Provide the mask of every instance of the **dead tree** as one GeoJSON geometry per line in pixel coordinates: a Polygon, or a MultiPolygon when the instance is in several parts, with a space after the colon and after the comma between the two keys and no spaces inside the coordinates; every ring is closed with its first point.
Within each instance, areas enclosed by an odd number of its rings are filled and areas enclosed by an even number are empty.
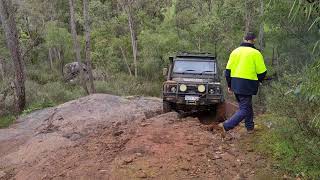
{"type": "Polygon", "coordinates": [[[91,52],[91,48],[90,25],[89,6],[89,1],[87,0],[83,0],[83,10],[84,20],[85,38],[85,60],[88,70],[89,75],[90,91],[91,93],[95,93],[96,92],[94,84],[94,80],[92,70],[91,52]]]}
{"type": "Polygon", "coordinates": [[[24,62],[22,57],[21,52],[18,36],[17,28],[16,26],[15,17],[11,0],[0,0],[0,14],[2,22],[2,25],[5,32],[6,40],[14,66],[15,78],[15,84],[14,82],[15,90],[15,95],[17,100],[16,105],[16,109],[18,112],[22,112],[25,107],[26,103],[25,92],[25,77],[24,62]]]}
{"type": "MultiPolygon", "coordinates": [[[[80,48],[79,41],[78,41],[76,28],[75,19],[74,4],[74,0],[69,0],[70,19],[71,32],[73,40],[73,44],[76,57],[76,61],[80,64],[81,64],[81,59],[80,48]]],[[[84,89],[87,94],[89,94],[89,93],[88,89],[86,85],[86,81],[83,74],[83,70],[81,68],[80,70],[80,83],[84,89]]]]}

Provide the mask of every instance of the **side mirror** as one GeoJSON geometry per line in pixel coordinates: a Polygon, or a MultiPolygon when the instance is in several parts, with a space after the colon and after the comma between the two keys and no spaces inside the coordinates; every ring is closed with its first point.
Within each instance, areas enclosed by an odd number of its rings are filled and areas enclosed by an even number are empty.
{"type": "Polygon", "coordinates": [[[222,77],[225,76],[226,70],[223,70],[222,73],[222,77]]]}
{"type": "Polygon", "coordinates": [[[163,68],[163,76],[167,76],[168,72],[168,68],[163,68]]]}

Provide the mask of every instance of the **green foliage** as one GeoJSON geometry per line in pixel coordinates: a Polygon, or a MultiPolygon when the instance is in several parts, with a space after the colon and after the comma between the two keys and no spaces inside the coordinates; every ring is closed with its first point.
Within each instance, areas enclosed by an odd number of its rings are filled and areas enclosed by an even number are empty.
{"type": "Polygon", "coordinates": [[[33,103],[26,108],[22,113],[22,115],[26,115],[37,110],[41,110],[46,108],[56,106],[54,105],[57,105],[52,102],[47,100],[42,100],[44,101],[38,101],[34,103],[33,103]]]}
{"type": "Polygon", "coordinates": [[[58,23],[53,21],[49,21],[46,25],[45,36],[45,41],[48,47],[59,47],[70,48],[71,46],[71,35],[66,28],[62,28],[58,26],[58,23]]]}
{"type": "Polygon", "coordinates": [[[5,128],[9,127],[13,122],[14,124],[15,118],[13,115],[3,115],[5,116],[0,116],[0,130],[1,128],[5,128]]]}
{"type": "Polygon", "coordinates": [[[276,114],[269,114],[260,117],[259,120],[263,122],[268,124],[272,123],[272,129],[266,132],[259,138],[258,142],[258,148],[261,152],[265,153],[273,158],[274,162],[274,168],[280,168],[281,170],[289,172],[294,178],[296,176],[308,179],[316,179],[320,176],[320,172],[319,168],[320,164],[320,150],[319,152],[320,144],[320,138],[316,137],[310,138],[310,135],[302,131],[301,130],[295,119],[284,116],[280,116],[276,114]]]}
{"type": "Polygon", "coordinates": [[[97,81],[96,84],[96,88],[98,93],[102,93],[113,94],[122,96],[135,95],[139,95],[148,96],[159,97],[161,92],[161,82],[156,82],[158,83],[146,81],[143,79],[136,79],[127,75],[123,74],[119,74],[116,76],[111,78],[106,81],[97,81]]]}
{"type": "Polygon", "coordinates": [[[71,35],[66,28],[59,26],[59,22],[54,21],[50,21],[46,23],[45,29],[45,33],[44,38],[46,47],[49,48],[58,48],[65,53],[64,54],[64,55],[66,59],[73,59],[72,56],[73,52],[69,50],[73,47],[72,46],[71,35]]]}
{"type": "Polygon", "coordinates": [[[48,68],[44,68],[35,66],[36,67],[30,67],[27,73],[28,78],[31,80],[36,82],[41,85],[44,85],[48,83],[56,81],[61,79],[61,75],[58,74],[56,70],[50,70],[48,68]],[[51,71],[51,73],[43,73],[45,72],[49,72],[51,71]]]}
{"type": "Polygon", "coordinates": [[[261,149],[263,149],[273,156],[281,169],[290,172],[293,176],[298,175],[307,178],[316,178],[320,176],[319,164],[320,160],[319,142],[320,134],[320,118],[319,116],[320,112],[319,85],[319,81],[318,62],[296,74],[290,74],[286,73],[281,77],[279,81],[272,83],[267,91],[268,94],[267,101],[268,112],[270,115],[259,118],[266,123],[272,123],[273,129],[261,139],[261,149]]]}
{"type": "Polygon", "coordinates": [[[33,107],[40,107],[38,106],[48,107],[66,102],[80,97],[84,95],[85,94],[80,87],[76,86],[68,85],[58,81],[54,82],[51,82],[44,85],[40,85],[33,81],[27,81],[26,85],[27,87],[27,94],[28,100],[27,98],[28,107],[32,107],[30,108],[33,109],[33,107]]]}
{"type": "Polygon", "coordinates": [[[28,73],[28,79],[26,82],[26,87],[27,107],[23,113],[26,114],[36,110],[54,106],[71,100],[79,98],[85,94],[79,86],[66,84],[67,83],[63,82],[60,74],[57,70],[50,70],[45,67],[33,66],[29,66],[28,73]]]}
{"type": "Polygon", "coordinates": [[[320,78],[319,80],[320,72],[319,73],[320,66],[320,58],[314,65],[307,69],[309,70],[306,74],[305,78],[304,78],[302,83],[301,86],[297,87],[300,89],[300,92],[295,93],[299,95],[299,93],[307,100],[314,103],[320,103],[320,78]]]}
{"type": "Polygon", "coordinates": [[[281,66],[282,70],[290,71],[290,73],[295,73],[298,71],[302,70],[311,64],[315,62],[316,58],[314,57],[320,56],[319,51],[314,51],[315,45],[319,39],[319,31],[315,28],[309,29],[310,25],[318,15],[314,9],[313,14],[309,19],[306,17],[305,6],[309,7],[308,1],[297,0],[293,8],[292,6],[295,1],[282,1],[276,0],[270,2],[267,7],[265,18],[266,23],[268,26],[268,30],[266,34],[268,40],[272,42],[271,46],[277,49],[282,53],[279,53],[281,60],[281,66]],[[292,13],[290,15],[289,13],[291,9],[292,13]]]}
{"type": "Polygon", "coordinates": [[[311,18],[317,18],[317,16],[311,16],[312,10],[304,1],[296,0],[293,5],[289,2],[277,3],[277,7],[270,4],[272,8],[266,19],[268,24],[273,24],[269,30],[267,36],[272,37],[274,44],[281,44],[279,48],[281,52],[280,55],[281,63],[273,69],[279,74],[279,81],[273,82],[267,91],[267,104],[269,116],[264,116],[260,118],[267,123],[272,123],[274,128],[261,139],[260,149],[269,153],[276,161],[281,169],[289,172],[294,176],[299,176],[308,179],[317,179],[320,175],[319,165],[320,150],[319,138],[320,136],[320,120],[319,75],[319,52],[315,51],[315,45],[319,37],[316,29],[310,29],[310,24],[315,21],[311,18]],[[279,18],[283,12],[290,12],[288,21],[279,18]],[[303,10],[308,10],[308,18],[306,18],[306,12],[303,10]],[[304,24],[300,27],[298,24],[304,24]]]}

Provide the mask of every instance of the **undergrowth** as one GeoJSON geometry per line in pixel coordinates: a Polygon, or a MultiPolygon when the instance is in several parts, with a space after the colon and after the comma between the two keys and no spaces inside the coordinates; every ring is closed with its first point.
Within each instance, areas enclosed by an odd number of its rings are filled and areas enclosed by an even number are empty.
{"type": "Polygon", "coordinates": [[[262,135],[258,144],[259,149],[271,157],[275,162],[275,167],[288,173],[294,177],[301,177],[305,179],[319,179],[320,175],[320,116],[320,104],[318,90],[319,86],[318,81],[315,81],[314,74],[307,73],[292,75],[292,74],[282,76],[280,80],[272,83],[264,89],[267,94],[266,103],[268,111],[265,115],[258,119],[271,128],[268,132],[262,135]]]}
{"type": "Polygon", "coordinates": [[[286,172],[294,177],[300,177],[310,179],[316,179],[320,177],[320,150],[319,152],[320,144],[320,138],[315,136],[313,137],[309,134],[301,130],[295,119],[290,118],[276,115],[277,114],[267,114],[259,118],[259,120],[271,126],[271,129],[259,137],[258,150],[263,153],[272,158],[274,162],[274,168],[286,172]]]}
{"type": "MultiPolygon", "coordinates": [[[[79,86],[75,84],[70,84],[63,82],[61,76],[55,71],[48,73],[44,73],[47,69],[33,67],[32,69],[28,71],[28,78],[26,82],[26,99],[27,103],[25,109],[22,113],[23,115],[28,114],[34,111],[54,106],[82,97],[86,95],[83,89],[79,86]]],[[[123,96],[138,95],[159,97],[160,95],[162,85],[160,81],[147,81],[142,77],[137,79],[125,74],[116,74],[104,81],[95,81],[97,93],[103,93],[123,96]]],[[[0,107],[5,107],[0,110],[0,128],[7,127],[14,122],[14,106],[12,94],[6,98],[6,102],[3,102],[0,107]]],[[[0,90],[5,88],[6,85],[3,81],[0,85],[0,90]]]]}
{"type": "Polygon", "coordinates": [[[13,123],[14,123],[15,119],[16,118],[12,115],[6,115],[4,116],[0,116],[0,128],[6,128],[13,123]]]}
{"type": "Polygon", "coordinates": [[[117,95],[121,96],[136,95],[147,96],[160,97],[161,92],[162,88],[162,83],[159,81],[146,81],[145,79],[141,78],[136,79],[136,78],[127,75],[119,74],[119,75],[112,77],[105,81],[99,81],[95,82],[97,91],[99,93],[104,93],[117,95]]]}

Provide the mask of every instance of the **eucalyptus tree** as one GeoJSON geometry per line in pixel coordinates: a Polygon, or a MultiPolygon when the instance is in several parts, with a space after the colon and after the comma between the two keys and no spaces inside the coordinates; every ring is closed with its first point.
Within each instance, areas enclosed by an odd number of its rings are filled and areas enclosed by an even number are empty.
{"type": "Polygon", "coordinates": [[[78,63],[80,68],[79,69],[79,78],[80,83],[87,94],[90,94],[89,90],[88,90],[86,82],[86,77],[85,79],[83,69],[81,61],[80,44],[77,35],[75,19],[75,5],[74,0],[69,0],[70,19],[70,23],[71,31],[73,42],[74,49],[76,60],[78,63]]]}
{"type": "Polygon", "coordinates": [[[134,17],[133,12],[133,6],[136,1],[137,0],[120,0],[118,1],[122,9],[126,14],[128,18],[128,25],[130,33],[132,50],[134,67],[134,74],[137,79],[138,76],[138,64],[137,60],[138,52],[138,41],[137,37],[136,26],[134,17]]]}
{"type": "Polygon", "coordinates": [[[91,44],[90,25],[89,6],[89,0],[83,0],[83,12],[84,20],[85,38],[85,61],[88,68],[89,77],[90,89],[90,93],[95,93],[96,90],[95,89],[93,75],[92,71],[91,54],[91,44]]]}
{"type": "Polygon", "coordinates": [[[15,74],[15,81],[14,85],[15,93],[15,97],[17,100],[16,104],[15,102],[17,112],[20,112],[24,110],[26,104],[25,89],[25,67],[21,52],[19,40],[18,38],[19,36],[16,24],[15,16],[14,11],[11,0],[1,0],[0,3],[0,13],[2,25],[5,32],[7,45],[9,49],[14,66],[15,74]]]}
{"type": "Polygon", "coordinates": [[[4,64],[4,59],[0,57],[0,79],[2,82],[5,78],[5,74],[4,67],[5,69],[4,64]]]}

